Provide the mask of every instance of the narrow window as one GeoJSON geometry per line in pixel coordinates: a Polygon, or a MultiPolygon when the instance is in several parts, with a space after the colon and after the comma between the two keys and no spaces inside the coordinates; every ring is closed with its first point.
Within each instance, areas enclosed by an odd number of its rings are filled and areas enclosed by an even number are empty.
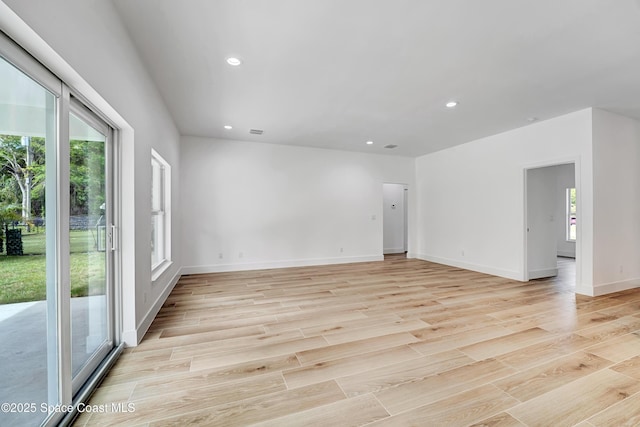
{"type": "Polygon", "coordinates": [[[576,188],[567,188],[566,193],[567,218],[566,225],[566,236],[567,241],[575,241],[577,234],[577,216],[576,193],[576,188]]]}
{"type": "Polygon", "coordinates": [[[151,166],[152,176],[152,199],[151,224],[152,228],[151,239],[151,251],[152,279],[154,280],[167,268],[171,261],[170,250],[170,238],[171,232],[170,227],[170,165],[154,150],[152,150],[151,166]]]}

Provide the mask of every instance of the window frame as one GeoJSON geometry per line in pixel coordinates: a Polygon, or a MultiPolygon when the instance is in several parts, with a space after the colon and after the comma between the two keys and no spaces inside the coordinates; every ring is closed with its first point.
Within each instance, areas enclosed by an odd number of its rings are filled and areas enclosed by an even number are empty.
{"type": "Polygon", "coordinates": [[[151,235],[152,241],[157,243],[151,247],[151,264],[152,282],[154,282],[167,270],[172,263],[171,254],[171,165],[155,150],[151,148],[151,222],[152,226],[151,235]],[[158,261],[154,262],[156,250],[159,250],[158,261]],[[159,168],[160,172],[157,175],[154,171],[155,166],[159,168]],[[156,229],[153,224],[158,219],[159,227],[156,229]],[[158,196],[160,200],[154,200],[154,195],[158,196]]]}

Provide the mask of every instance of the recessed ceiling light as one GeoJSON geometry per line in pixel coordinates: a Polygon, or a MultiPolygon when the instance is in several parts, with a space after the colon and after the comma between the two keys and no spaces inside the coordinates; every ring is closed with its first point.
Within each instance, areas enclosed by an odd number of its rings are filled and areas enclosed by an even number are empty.
{"type": "Polygon", "coordinates": [[[224,129],[229,130],[233,129],[232,128],[232,126],[228,125],[224,125],[224,129]]]}
{"type": "Polygon", "coordinates": [[[369,140],[370,141],[366,141],[367,146],[368,145],[372,145],[373,143],[373,141],[369,140]]]}
{"type": "Polygon", "coordinates": [[[526,119],[528,120],[527,121],[532,123],[533,122],[540,120],[536,117],[530,117],[526,119]]]}
{"type": "Polygon", "coordinates": [[[446,103],[446,107],[449,108],[455,108],[458,104],[458,102],[456,101],[450,101],[446,103]]]}
{"type": "Polygon", "coordinates": [[[230,57],[226,59],[226,61],[227,63],[232,66],[237,66],[241,65],[242,61],[238,58],[234,57],[230,57]]]}

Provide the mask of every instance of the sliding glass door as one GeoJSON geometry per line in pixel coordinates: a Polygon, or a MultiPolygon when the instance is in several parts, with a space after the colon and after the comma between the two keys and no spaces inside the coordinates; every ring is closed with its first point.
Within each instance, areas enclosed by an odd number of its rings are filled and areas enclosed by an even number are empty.
{"type": "Polygon", "coordinates": [[[0,33],[0,175],[0,343],[0,425],[23,426],[55,424],[65,416],[79,392],[114,348],[114,286],[113,257],[115,246],[113,235],[113,131],[107,124],[75,98],[64,84],[0,33]]]}
{"type": "Polygon", "coordinates": [[[107,125],[80,104],[72,99],[71,110],[69,117],[69,194],[70,283],[71,301],[71,348],[73,384],[74,393],[81,386],[113,347],[110,325],[112,295],[110,283],[111,273],[111,205],[110,188],[107,168],[110,163],[110,130],[107,125]]]}

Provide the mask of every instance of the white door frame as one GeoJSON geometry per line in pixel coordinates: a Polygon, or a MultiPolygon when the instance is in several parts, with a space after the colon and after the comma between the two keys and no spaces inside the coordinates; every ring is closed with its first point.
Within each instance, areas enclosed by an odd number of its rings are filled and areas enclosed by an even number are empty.
{"type": "MultiPolygon", "coordinates": [[[[544,162],[523,166],[522,172],[523,176],[523,225],[522,229],[523,235],[523,250],[522,267],[523,265],[522,277],[524,282],[529,282],[528,259],[528,190],[527,173],[529,170],[561,165],[574,164],[575,185],[577,197],[576,203],[578,213],[582,210],[580,157],[572,157],[571,158],[561,159],[554,161],[544,162]]],[[[575,257],[576,275],[576,288],[581,283],[582,257],[582,246],[580,237],[582,233],[582,221],[577,221],[576,258],[575,257]]]]}
{"type": "MultiPolygon", "coordinates": [[[[409,203],[408,198],[409,188],[409,184],[404,183],[392,182],[382,182],[382,188],[386,184],[398,185],[403,186],[404,190],[403,195],[403,200],[404,216],[403,221],[404,245],[403,250],[408,256],[409,242],[409,203]]],[[[384,194],[383,192],[382,202],[383,206],[382,213],[382,240],[383,256],[384,254],[384,194]]]]}

